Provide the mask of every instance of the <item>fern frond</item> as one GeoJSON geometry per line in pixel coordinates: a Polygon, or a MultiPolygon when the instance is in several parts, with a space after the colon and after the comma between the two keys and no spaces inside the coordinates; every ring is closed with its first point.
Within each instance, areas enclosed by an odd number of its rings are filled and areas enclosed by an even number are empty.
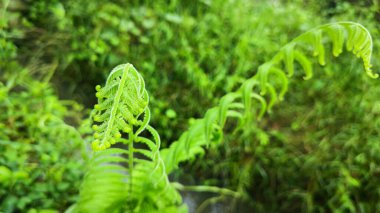
{"type": "Polygon", "coordinates": [[[81,187],[80,198],[72,211],[77,212],[117,212],[121,211],[136,212],[152,212],[157,211],[181,204],[181,198],[173,186],[169,183],[164,164],[159,151],[161,142],[159,135],[153,127],[149,125],[151,112],[148,107],[149,98],[143,78],[130,63],[118,66],[112,70],[103,88],[96,86],[98,102],[91,114],[95,124],[93,125],[94,133],[92,145],[94,151],[92,159],[89,164],[89,169],[81,187]],[[119,143],[126,145],[128,149],[109,148],[112,144],[119,143]]]}
{"type": "Polygon", "coordinates": [[[228,118],[233,119],[237,119],[239,123],[235,128],[242,129],[244,125],[254,118],[260,119],[265,112],[271,110],[272,106],[280,100],[282,100],[288,89],[288,78],[292,77],[295,71],[294,63],[298,63],[305,73],[304,80],[312,79],[313,74],[313,70],[311,57],[307,56],[307,47],[311,47],[313,56],[318,57],[319,64],[325,65],[326,49],[325,51],[324,43],[327,38],[332,41],[332,52],[334,56],[338,56],[343,50],[344,42],[346,42],[346,49],[362,59],[365,71],[371,78],[377,78],[379,75],[372,72],[370,63],[372,51],[372,38],[366,28],[359,24],[352,22],[338,22],[317,27],[301,35],[286,45],[269,61],[260,66],[256,75],[245,81],[237,91],[229,93],[224,96],[216,107],[209,109],[206,113],[204,118],[196,120],[180,137],[177,141],[173,142],[169,148],[161,150],[161,155],[164,160],[167,173],[169,173],[178,166],[180,162],[192,159],[197,155],[204,153],[204,148],[212,144],[219,144],[222,140],[224,134],[223,129],[228,118]],[[237,109],[233,106],[243,106],[237,109]]]}

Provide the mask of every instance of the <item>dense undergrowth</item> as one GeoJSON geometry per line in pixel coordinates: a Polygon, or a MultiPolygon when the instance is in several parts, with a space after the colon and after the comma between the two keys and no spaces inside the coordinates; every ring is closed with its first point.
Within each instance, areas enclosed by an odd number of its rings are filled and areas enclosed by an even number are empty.
{"type": "MultiPolygon", "coordinates": [[[[91,1],[85,4],[79,1],[42,1],[2,0],[0,11],[0,209],[5,212],[24,212],[63,211],[77,201],[79,186],[82,181],[89,145],[87,139],[89,130],[81,127],[79,134],[73,127],[78,127],[96,102],[93,87],[105,81],[111,68],[126,61],[134,64],[144,79],[150,95],[151,123],[161,135],[162,147],[168,147],[198,118],[203,117],[207,109],[217,104],[223,95],[238,88],[243,81],[255,74],[259,65],[271,59],[280,48],[298,35],[322,23],[351,20],[363,24],[371,33],[374,39],[373,63],[375,71],[379,66],[379,5],[374,1],[342,2],[329,1],[325,3],[296,1],[171,1],[142,1],[138,3],[123,1],[91,1]]],[[[212,185],[236,190],[245,196],[245,205],[258,212],[293,212],[297,211],[328,212],[372,212],[378,209],[380,184],[378,180],[380,159],[377,155],[379,149],[380,103],[377,99],[380,90],[377,82],[364,75],[361,60],[353,60],[352,55],[344,53],[337,58],[331,56],[328,45],[324,69],[315,66],[314,80],[304,81],[300,73],[290,80],[291,86],[282,103],[274,107],[269,115],[245,128],[244,132],[231,131],[235,122],[227,122],[222,145],[212,146],[197,160],[182,163],[181,168],[173,172],[171,180],[194,185],[212,185]]]]}

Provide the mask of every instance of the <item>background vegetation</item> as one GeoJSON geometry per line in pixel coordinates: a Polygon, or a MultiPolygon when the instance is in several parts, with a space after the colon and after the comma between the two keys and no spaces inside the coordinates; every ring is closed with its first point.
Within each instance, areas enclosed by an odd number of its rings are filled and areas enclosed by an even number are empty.
{"type": "MultiPolygon", "coordinates": [[[[88,131],[85,127],[74,130],[83,124],[89,110],[96,102],[94,86],[104,82],[111,68],[120,63],[131,62],[143,75],[151,98],[152,124],[161,135],[164,148],[176,140],[194,118],[199,118],[226,93],[235,89],[242,80],[255,74],[258,66],[273,56],[279,48],[301,33],[320,24],[343,20],[359,22],[369,29],[374,39],[374,70],[380,68],[379,4],[375,1],[250,1],[246,0],[150,1],[116,1],[38,0],[0,0],[0,209],[5,212],[62,212],[76,201],[89,147],[86,138],[88,131]]],[[[313,80],[305,81],[300,77],[295,77],[284,102],[273,109],[271,114],[241,134],[229,133],[220,147],[213,147],[197,160],[185,164],[171,178],[182,183],[214,185],[237,190],[245,195],[244,207],[259,212],[331,212],[374,212],[380,208],[380,143],[380,103],[378,96],[380,89],[376,81],[364,75],[360,60],[353,60],[351,55],[343,54],[338,58],[326,57],[334,62],[323,68],[318,67],[313,80]]],[[[226,211],[238,211],[229,205],[226,211]]]]}

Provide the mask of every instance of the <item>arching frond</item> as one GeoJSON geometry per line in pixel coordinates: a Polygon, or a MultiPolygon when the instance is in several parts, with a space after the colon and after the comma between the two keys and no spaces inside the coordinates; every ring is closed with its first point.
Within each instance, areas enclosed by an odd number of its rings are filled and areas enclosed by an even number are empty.
{"type": "Polygon", "coordinates": [[[332,44],[332,54],[337,57],[343,51],[344,43],[346,43],[346,49],[362,59],[365,71],[371,78],[377,78],[378,74],[373,73],[371,69],[372,39],[370,34],[362,25],[352,22],[338,22],[317,27],[301,35],[286,45],[269,61],[260,66],[256,75],[245,81],[239,89],[235,92],[229,93],[222,97],[218,106],[212,108],[207,111],[204,118],[199,119],[192,123],[187,131],[184,132],[177,141],[173,142],[169,148],[161,150],[161,154],[164,160],[167,173],[178,167],[179,163],[187,160],[194,159],[196,155],[204,153],[204,148],[213,143],[220,143],[223,136],[223,129],[228,118],[236,119],[240,122],[235,128],[241,128],[254,118],[260,118],[266,111],[270,111],[274,104],[283,99],[288,89],[288,78],[292,77],[295,71],[294,63],[298,63],[305,73],[304,80],[312,79],[313,74],[312,57],[308,56],[308,52],[305,46],[313,49],[312,55],[318,58],[319,64],[325,65],[326,50],[324,40],[329,39],[332,44]],[[240,106],[238,109],[234,106],[240,106]]]}

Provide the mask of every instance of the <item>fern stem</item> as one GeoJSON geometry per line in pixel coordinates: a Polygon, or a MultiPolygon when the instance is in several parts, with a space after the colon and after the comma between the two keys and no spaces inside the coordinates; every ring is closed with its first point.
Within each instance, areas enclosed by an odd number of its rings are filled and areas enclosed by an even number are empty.
{"type": "MultiPolygon", "coordinates": [[[[129,159],[128,164],[130,176],[129,187],[129,196],[132,196],[132,190],[133,170],[133,156],[134,150],[133,143],[134,139],[133,126],[131,126],[132,130],[129,133],[128,141],[129,157],[128,155],[129,159]]],[[[132,213],[132,208],[131,211],[132,213]]]]}
{"type": "Polygon", "coordinates": [[[219,202],[225,199],[225,198],[222,194],[221,196],[215,197],[208,199],[201,203],[201,205],[196,209],[196,213],[200,213],[205,212],[205,211],[207,207],[208,206],[219,202]]]}
{"type": "Polygon", "coordinates": [[[182,191],[186,191],[205,192],[210,192],[217,193],[222,195],[235,197],[238,198],[243,196],[240,193],[233,191],[229,189],[216,187],[214,186],[206,186],[202,185],[198,186],[186,186],[181,184],[177,182],[172,182],[174,183],[170,183],[177,189],[182,191]]]}

